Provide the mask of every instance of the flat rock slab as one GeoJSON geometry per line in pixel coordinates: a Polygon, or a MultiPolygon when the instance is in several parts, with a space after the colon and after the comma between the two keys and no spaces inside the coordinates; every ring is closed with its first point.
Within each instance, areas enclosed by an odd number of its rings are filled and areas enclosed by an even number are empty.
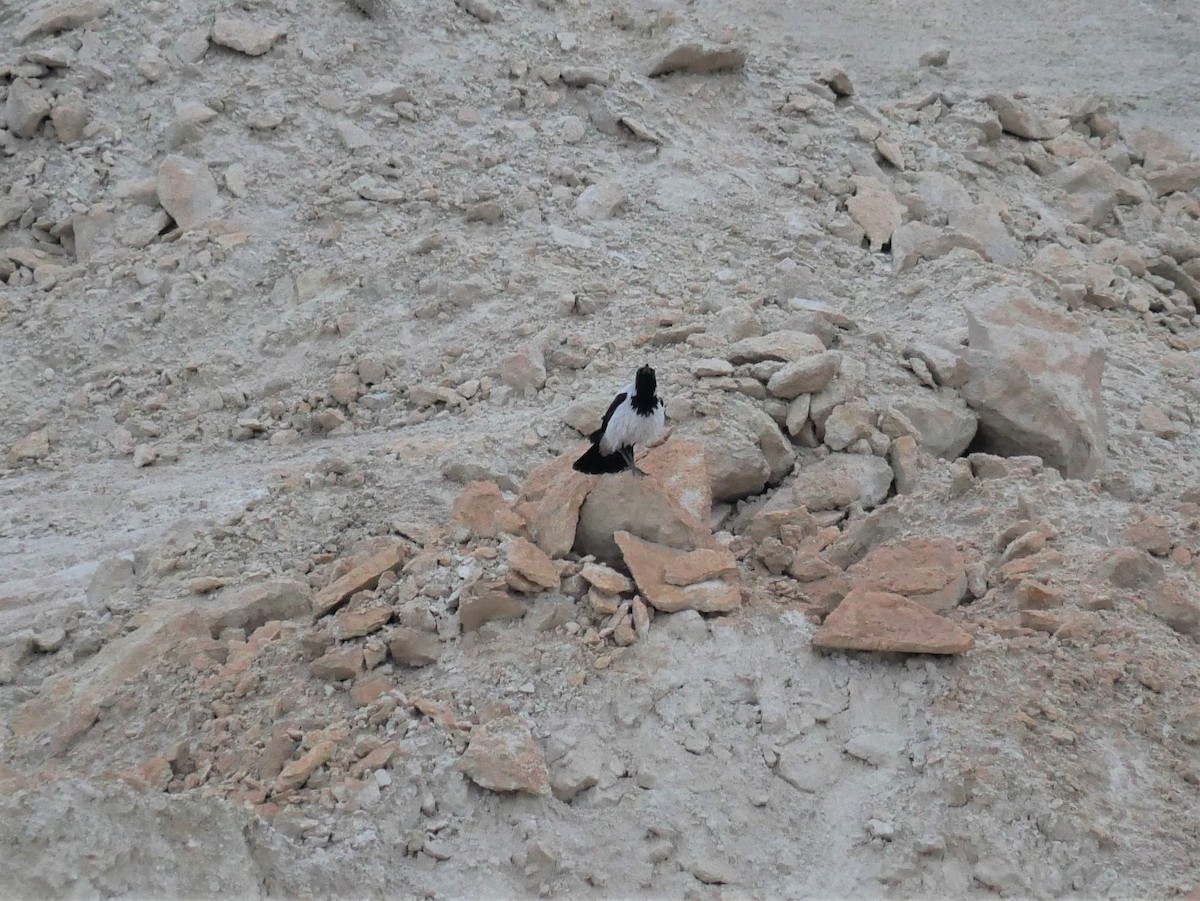
{"type": "Polygon", "coordinates": [[[497,483],[493,481],[473,481],[468,484],[451,507],[451,524],[464,526],[475,536],[481,538],[493,538],[502,533],[517,534],[523,529],[525,524],[522,518],[514,512],[503,496],[497,483]]]}
{"type": "Polygon", "coordinates": [[[893,478],[893,471],[887,461],[879,457],[851,454],[835,453],[815,463],[798,467],[790,486],[795,502],[813,512],[848,507],[858,503],[867,510],[885,501],[893,478]]]}
{"type": "Polygon", "coordinates": [[[893,541],[876,547],[861,561],[848,570],[857,588],[866,591],[879,591],[902,595],[935,612],[953,610],[967,595],[966,560],[952,540],[916,538],[893,541]]]}
{"type": "Polygon", "coordinates": [[[479,786],[497,792],[521,792],[536,795],[547,795],[551,790],[549,776],[543,753],[534,740],[529,727],[517,716],[503,716],[473,728],[468,746],[457,764],[459,770],[479,786]]]}
{"type": "Polygon", "coordinates": [[[281,26],[258,23],[240,19],[225,15],[216,16],[212,29],[211,35],[213,43],[250,56],[258,56],[266,53],[275,43],[286,35],[287,29],[281,26]]]}
{"type": "Polygon", "coordinates": [[[523,538],[513,538],[507,546],[507,559],[511,569],[532,584],[542,589],[557,588],[560,582],[559,573],[553,562],[540,548],[523,538]]]}
{"type": "Polygon", "coordinates": [[[955,623],[900,595],[889,593],[857,589],[850,592],[817,630],[813,638],[813,646],[829,649],[939,654],[959,654],[969,649],[973,643],[971,636],[955,623]]]}
{"type": "Polygon", "coordinates": [[[735,563],[730,552],[704,550],[687,552],[647,542],[623,530],[614,536],[639,589],[650,604],[662,612],[672,613],[684,610],[712,613],[732,612],[741,605],[741,591],[735,563]],[[676,580],[698,579],[691,584],[683,585],[671,584],[666,578],[668,567],[676,580]],[[713,565],[712,554],[725,554],[728,559],[713,565]],[[720,576],[707,578],[715,569],[720,576]]]}
{"type": "Polygon", "coordinates": [[[78,2],[53,3],[31,12],[16,26],[13,35],[17,44],[22,44],[36,36],[52,34],[76,28],[106,14],[109,10],[109,4],[97,0],[78,0],[78,2]]]}
{"type": "Polygon", "coordinates": [[[403,543],[397,540],[389,543],[360,560],[345,574],[317,593],[312,602],[313,620],[319,619],[344,605],[352,595],[360,591],[375,587],[384,572],[398,569],[405,561],[406,553],[403,543]]]}
{"type": "Polygon", "coordinates": [[[647,73],[649,77],[656,77],[672,73],[707,74],[740,70],[744,67],[747,57],[745,50],[738,47],[711,44],[700,42],[688,42],[677,46],[666,52],[653,61],[648,68],[647,73]]]}

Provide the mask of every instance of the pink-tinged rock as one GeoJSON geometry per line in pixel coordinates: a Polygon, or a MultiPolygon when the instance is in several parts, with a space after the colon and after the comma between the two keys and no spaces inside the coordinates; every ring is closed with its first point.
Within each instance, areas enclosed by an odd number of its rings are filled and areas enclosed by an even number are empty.
{"type": "Polygon", "coordinates": [[[476,481],[468,483],[451,508],[451,523],[466,526],[474,536],[482,538],[493,538],[502,533],[517,534],[521,532],[525,524],[522,518],[513,511],[510,505],[504,498],[498,485],[491,481],[476,481]]]}
{"type": "Polygon", "coordinates": [[[529,476],[515,507],[515,512],[525,520],[530,539],[550,557],[564,557],[574,545],[580,509],[589,492],[599,481],[600,477],[577,473],[571,466],[589,445],[582,441],[568,451],[536,468],[529,476]]]}
{"type": "Polygon", "coordinates": [[[406,553],[403,543],[398,540],[392,540],[373,552],[366,555],[345,574],[323,589],[314,598],[312,604],[313,620],[318,619],[334,611],[346,603],[353,594],[376,586],[383,573],[398,569],[405,561],[406,553]]]}
{"type": "Polygon", "coordinates": [[[963,653],[973,645],[972,638],[967,632],[949,620],[900,595],[883,592],[855,590],[848,594],[814,634],[813,645],[821,648],[911,653],[952,654],[963,653]]]}
{"type": "Polygon", "coordinates": [[[497,792],[520,792],[536,795],[545,795],[550,793],[549,775],[543,753],[534,740],[529,728],[518,716],[503,716],[471,729],[470,743],[457,764],[459,770],[479,786],[497,792]]]}
{"type": "Polygon", "coordinates": [[[560,581],[559,572],[553,561],[539,548],[524,538],[514,538],[507,545],[507,557],[510,569],[537,588],[544,589],[558,588],[560,581]]]}
{"type": "Polygon", "coordinates": [[[650,604],[660,611],[671,613],[689,609],[701,612],[731,612],[741,605],[741,588],[735,565],[731,568],[732,556],[727,550],[729,558],[718,563],[722,575],[683,586],[670,584],[666,579],[666,570],[671,567],[677,578],[697,576],[713,569],[712,551],[705,549],[689,552],[647,542],[627,532],[621,531],[614,537],[641,593],[650,604]]]}
{"type": "Polygon", "coordinates": [[[953,542],[947,539],[929,539],[917,538],[893,541],[876,547],[861,561],[848,569],[856,587],[864,591],[897,593],[935,612],[953,610],[967,595],[966,561],[953,542]]]}

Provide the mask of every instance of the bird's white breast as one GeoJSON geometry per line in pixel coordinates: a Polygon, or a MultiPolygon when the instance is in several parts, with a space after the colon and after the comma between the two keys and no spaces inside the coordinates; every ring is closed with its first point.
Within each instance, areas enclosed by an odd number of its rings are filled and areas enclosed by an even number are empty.
{"type": "Polygon", "coordinates": [[[664,409],[661,403],[648,415],[640,415],[636,413],[628,397],[614,412],[598,446],[602,454],[608,455],[616,452],[620,447],[634,445],[643,446],[653,441],[663,430],[665,423],[664,409]]]}

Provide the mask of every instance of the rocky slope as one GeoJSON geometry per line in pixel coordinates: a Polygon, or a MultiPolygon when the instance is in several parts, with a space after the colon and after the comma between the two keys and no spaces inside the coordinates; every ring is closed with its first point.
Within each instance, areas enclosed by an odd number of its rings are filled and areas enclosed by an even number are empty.
{"type": "Polygon", "coordinates": [[[371,3],[72,3],[0,9],[0,450],[0,772],[5,788],[0,884],[38,893],[558,895],[1184,895],[1200,883],[1193,847],[1200,775],[1200,460],[1193,431],[1200,416],[1200,136],[1177,99],[1200,81],[1188,13],[1149,7],[1118,41],[1102,27],[1115,10],[1033,10],[998,29],[983,9],[926,10],[937,40],[891,8],[797,12],[759,4],[371,3]],[[649,479],[575,477],[568,463],[614,393],[647,360],[657,369],[672,433],[642,461],[649,479]],[[1005,54],[1031,32],[1053,62],[1080,36],[1112,44],[1022,91],[1028,70],[1005,54]],[[849,12],[888,41],[844,34],[849,12]]]}

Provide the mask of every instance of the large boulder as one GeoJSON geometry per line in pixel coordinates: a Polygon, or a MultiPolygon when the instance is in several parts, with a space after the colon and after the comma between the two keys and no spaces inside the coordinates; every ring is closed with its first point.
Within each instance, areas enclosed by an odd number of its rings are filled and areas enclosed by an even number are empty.
{"type": "Polygon", "coordinates": [[[1004,456],[1037,455],[1069,478],[1090,479],[1103,469],[1106,457],[1107,426],[1101,391],[1101,380],[1106,358],[1103,338],[1071,314],[1040,304],[1027,289],[1009,286],[992,289],[969,303],[967,310],[969,347],[962,352],[968,379],[959,391],[980,418],[977,442],[984,450],[1004,456]]]}
{"type": "Polygon", "coordinates": [[[638,464],[648,474],[643,478],[625,473],[600,478],[588,494],[580,507],[574,543],[575,550],[609,563],[621,561],[622,556],[614,537],[617,532],[627,532],[653,543],[683,550],[714,546],[707,520],[712,508],[704,448],[694,442],[674,440],[652,449],[638,464]]]}
{"type": "Polygon", "coordinates": [[[697,441],[704,449],[713,500],[730,502],[761,493],[768,484],[776,484],[790,472],[795,461],[795,451],[774,420],[758,405],[734,396],[722,396],[713,399],[717,409],[714,415],[686,422],[677,429],[677,433],[697,441]]]}

